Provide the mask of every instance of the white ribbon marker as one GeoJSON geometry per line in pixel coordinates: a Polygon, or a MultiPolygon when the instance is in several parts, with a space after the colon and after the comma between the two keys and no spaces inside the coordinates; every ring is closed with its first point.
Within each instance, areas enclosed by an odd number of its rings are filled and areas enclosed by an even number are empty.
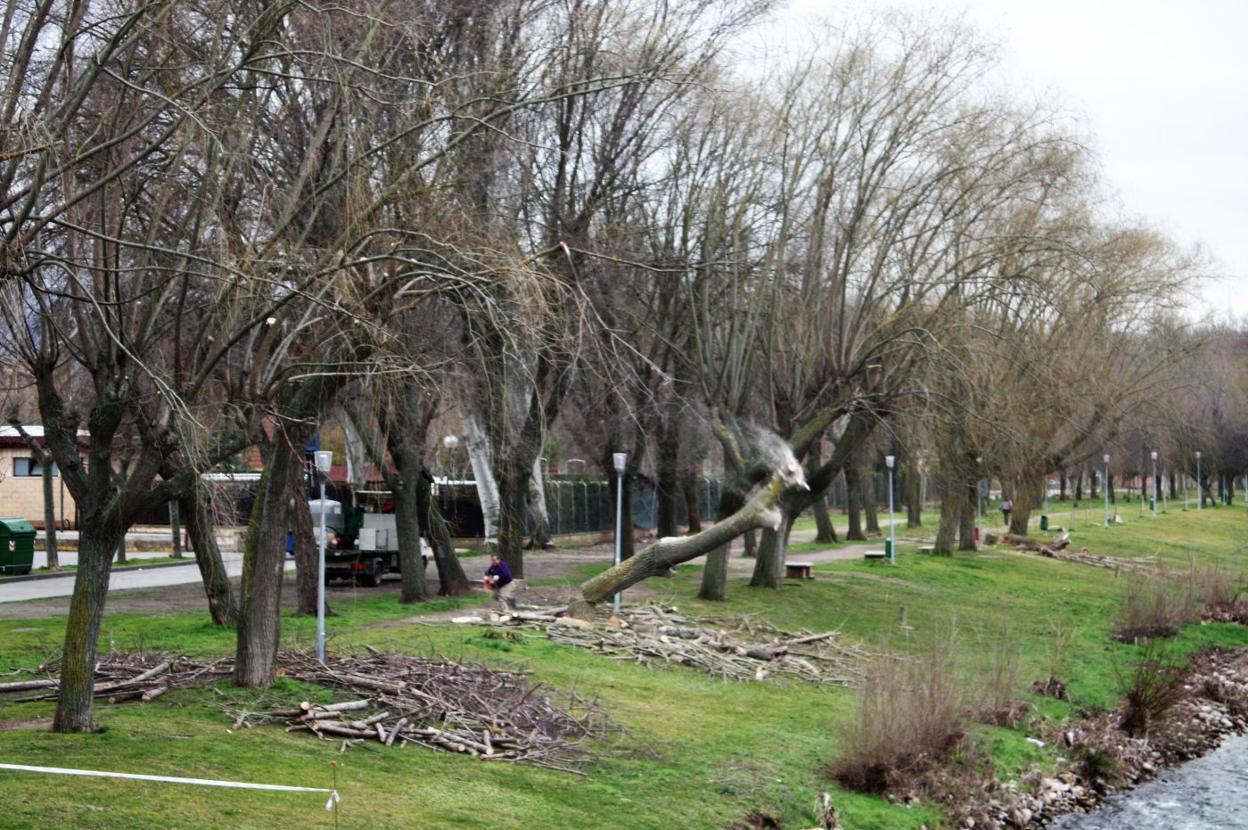
{"type": "Polygon", "coordinates": [[[123,779],[255,790],[291,792],[317,792],[330,794],[326,809],[331,811],[334,805],[340,802],[339,794],[335,789],[265,784],[167,776],[36,766],[0,763],[0,769],[27,772],[90,777],[123,779]]]}

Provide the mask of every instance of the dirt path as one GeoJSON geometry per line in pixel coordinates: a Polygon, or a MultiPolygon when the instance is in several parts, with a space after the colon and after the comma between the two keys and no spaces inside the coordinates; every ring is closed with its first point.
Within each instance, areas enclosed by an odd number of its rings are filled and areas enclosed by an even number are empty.
{"type": "MultiPolygon", "coordinates": [[[[563,604],[575,597],[582,566],[604,565],[613,561],[613,544],[604,543],[581,548],[551,551],[530,551],[525,553],[525,577],[530,581],[562,580],[562,584],[535,586],[527,589],[525,602],[536,604],[563,604]]],[[[206,609],[206,601],[201,584],[195,582],[156,588],[111,591],[108,599],[107,614],[153,614],[206,609]]],[[[0,619],[45,618],[65,617],[68,613],[69,596],[0,604],[0,619]]],[[[790,560],[811,562],[816,564],[861,558],[866,550],[883,548],[882,540],[790,555],[790,560]]],[[[380,587],[367,589],[336,583],[329,587],[327,597],[330,604],[345,603],[362,595],[397,594],[399,590],[398,576],[393,574],[380,587]]],[[[738,545],[733,548],[729,572],[736,577],[752,571],[754,560],[741,557],[742,548],[738,545]]],[[[462,559],[468,578],[475,580],[483,573],[488,561],[484,556],[462,559]]],[[[649,585],[636,586],[628,591],[632,598],[665,594],[661,580],[649,585]]],[[[283,592],[283,605],[290,610],[294,607],[294,573],[289,572],[283,592]]],[[[439,620],[462,614],[454,611],[412,616],[402,622],[439,620]]],[[[814,531],[794,533],[793,542],[811,541],[814,531]]],[[[701,557],[680,567],[700,568],[705,562],[701,557]]],[[[436,581],[436,572],[430,567],[428,576],[436,581]]],[[[232,582],[237,592],[238,578],[232,582]]]]}

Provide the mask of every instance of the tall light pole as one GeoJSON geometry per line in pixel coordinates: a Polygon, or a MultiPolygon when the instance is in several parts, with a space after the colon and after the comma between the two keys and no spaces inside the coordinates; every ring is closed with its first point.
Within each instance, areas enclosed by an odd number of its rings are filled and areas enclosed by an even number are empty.
{"type": "Polygon", "coordinates": [[[1102,485],[1104,500],[1104,504],[1105,528],[1110,527],[1109,495],[1108,491],[1109,487],[1109,476],[1108,465],[1110,461],[1110,454],[1103,454],[1103,478],[1102,485]]]}
{"type": "MultiPolygon", "coordinates": [[[[617,476],[617,515],[615,539],[615,555],[614,560],[616,567],[621,563],[622,555],[623,515],[623,498],[624,476],[627,465],[627,453],[612,453],[613,466],[617,476]]],[[[613,606],[614,612],[618,617],[621,607],[621,592],[615,592],[613,599],[613,606]]]]}
{"type": "Polygon", "coordinates": [[[982,467],[983,461],[982,456],[976,456],[977,469],[976,520],[975,537],[976,549],[979,548],[983,533],[982,526],[983,521],[982,517],[983,483],[982,467]]]}
{"type": "Polygon", "coordinates": [[[332,465],[333,454],[329,451],[318,451],[314,453],[316,469],[320,474],[320,530],[317,577],[317,615],[316,642],[317,660],[323,663],[325,659],[325,567],[326,545],[326,503],[325,484],[332,465]]]}
{"type": "Polygon", "coordinates": [[[1197,468],[1197,478],[1198,502],[1197,510],[1203,510],[1203,483],[1201,477],[1201,451],[1196,451],[1195,456],[1197,468]]]}
{"type": "Polygon", "coordinates": [[[1152,515],[1155,519],[1157,514],[1156,504],[1157,498],[1157,486],[1158,484],[1156,470],[1156,464],[1158,457],[1158,451],[1152,451],[1150,455],[1152,463],[1152,485],[1150,495],[1150,503],[1152,515]]]}
{"type": "Polygon", "coordinates": [[[888,482],[889,512],[890,516],[889,523],[889,529],[888,552],[890,564],[895,564],[895,523],[893,515],[894,511],[893,482],[893,471],[895,463],[895,457],[892,455],[886,455],[885,460],[886,466],[888,470],[888,482]]]}

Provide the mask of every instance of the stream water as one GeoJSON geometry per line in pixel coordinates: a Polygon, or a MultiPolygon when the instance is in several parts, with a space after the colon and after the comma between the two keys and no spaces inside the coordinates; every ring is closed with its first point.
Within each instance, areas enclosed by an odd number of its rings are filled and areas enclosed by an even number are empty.
{"type": "Polygon", "coordinates": [[[1155,780],[1109,800],[1103,808],[1094,813],[1068,816],[1050,826],[1062,830],[1148,830],[1152,828],[1171,830],[1222,830],[1226,828],[1248,828],[1248,735],[1228,739],[1222,746],[1204,757],[1165,771],[1155,780]]]}

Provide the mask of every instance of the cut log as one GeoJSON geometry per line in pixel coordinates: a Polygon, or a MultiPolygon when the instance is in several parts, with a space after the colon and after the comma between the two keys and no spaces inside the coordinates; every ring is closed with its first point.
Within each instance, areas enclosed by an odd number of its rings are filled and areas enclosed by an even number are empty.
{"type": "Polygon", "coordinates": [[[808,489],[800,465],[790,457],[789,461],[773,474],[765,483],[755,487],[743,507],[700,533],[684,537],[665,537],[612,568],[581,584],[583,603],[572,603],[568,615],[584,619],[592,619],[592,606],[597,603],[650,577],[664,572],[673,566],[693,559],[727,544],[749,530],[762,527],[779,528],[783,517],[777,506],[786,490],[799,487],[808,489]]]}
{"type": "Polygon", "coordinates": [[[54,688],[58,686],[58,681],[55,679],[42,679],[36,680],[20,681],[0,684],[0,693],[26,691],[50,688],[54,688]]]}

